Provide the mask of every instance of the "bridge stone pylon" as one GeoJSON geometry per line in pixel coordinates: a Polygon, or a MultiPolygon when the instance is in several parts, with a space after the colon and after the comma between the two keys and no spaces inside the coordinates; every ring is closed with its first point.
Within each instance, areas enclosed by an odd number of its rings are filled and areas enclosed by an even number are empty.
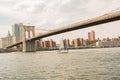
{"type": "Polygon", "coordinates": [[[19,24],[15,24],[13,27],[13,34],[14,38],[13,36],[14,42],[17,42],[22,41],[22,45],[21,45],[23,53],[24,52],[28,52],[35,51],[36,50],[35,45],[35,41],[32,40],[32,42],[30,39],[35,36],[35,26],[26,26],[21,23],[19,24]],[[29,39],[29,40],[28,41],[28,39],[29,39]]]}
{"type": "Polygon", "coordinates": [[[33,26],[23,26],[23,33],[22,31],[23,34],[22,35],[23,39],[22,37],[23,41],[23,50],[22,48],[23,52],[31,52],[36,51],[35,41],[33,40],[31,40],[29,39],[35,36],[35,27],[33,26]],[[28,39],[30,40],[27,40],[28,39]]]}

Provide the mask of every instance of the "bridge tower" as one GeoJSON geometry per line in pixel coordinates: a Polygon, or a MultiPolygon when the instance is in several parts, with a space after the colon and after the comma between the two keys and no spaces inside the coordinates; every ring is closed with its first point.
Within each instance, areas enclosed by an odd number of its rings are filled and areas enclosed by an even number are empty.
{"type": "Polygon", "coordinates": [[[23,35],[22,33],[23,37],[23,52],[32,52],[36,51],[35,40],[31,40],[29,39],[35,36],[35,27],[33,26],[24,26],[23,29],[23,33],[22,31],[23,35]],[[27,40],[28,39],[30,40],[27,40]]]}
{"type": "MultiPolygon", "coordinates": [[[[24,25],[21,23],[19,24],[17,24],[13,25],[13,39],[15,43],[20,41],[24,41],[23,42],[21,46],[23,52],[28,52],[35,51],[36,50],[35,45],[35,41],[32,40],[32,41],[29,39],[35,36],[35,26],[28,26],[24,25]],[[30,40],[27,40],[28,39],[30,40]]],[[[16,45],[16,47],[17,47],[17,46],[16,45]]],[[[20,48],[20,47],[19,46],[19,48],[20,48]]]]}

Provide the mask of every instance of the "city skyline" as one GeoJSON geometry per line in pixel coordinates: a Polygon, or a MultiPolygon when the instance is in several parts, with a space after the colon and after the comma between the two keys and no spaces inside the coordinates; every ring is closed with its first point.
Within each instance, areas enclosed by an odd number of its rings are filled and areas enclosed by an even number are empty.
{"type": "MultiPolygon", "coordinates": [[[[101,15],[111,11],[120,7],[120,1],[118,0],[111,0],[107,1],[101,0],[83,0],[85,1],[77,0],[52,0],[50,3],[48,0],[38,0],[34,1],[30,0],[25,1],[17,0],[1,0],[0,3],[1,4],[0,7],[1,13],[0,15],[2,16],[0,21],[0,37],[4,37],[7,35],[8,29],[11,31],[11,26],[16,23],[20,23],[21,22],[28,25],[29,24],[35,26],[37,27],[35,28],[49,29],[49,30],[61,27],[77,22],[88,19],[92,17],[100,16],[101,15]],[[49,2],[48,4],[45,3],[49,2]],[[15,4],[14,6],[12,5],[15,4]],[[107,5],[108,7],[105,6],[107,5]],[[79,4],[76,4],[77,3],[79,4]],[[95,7],[96,6],[98,7],[95,7]]],[[[108,37],[116,37],[120,35],[120,21],[116,21],[116,22],[109,23],[95,26],[90,28],[83,29],[69,32],[61,34],[51,37],[60,40],[58,37],[60,35],[61,37],[70,38],[72,39],[77,37],[79,36],[85,38],[87,38],[86,34],[88,33],[86,32],[93,30],[97,32],[96,35],[96,37],[101,37],[99,38],[108,37]],[[69,35],[72,34],[71,36],[69,35]]]]}

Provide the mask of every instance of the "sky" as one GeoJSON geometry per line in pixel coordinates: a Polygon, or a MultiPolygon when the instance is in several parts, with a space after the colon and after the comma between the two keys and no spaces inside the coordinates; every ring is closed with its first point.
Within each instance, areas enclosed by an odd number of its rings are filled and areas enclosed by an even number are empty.
{"type": "MultiPolygon", "coordinates": [[[[116,9],[120,8],[120,0],[0,0],[0,37],[5,37],[7,34],[8,30],[12,31],[12,25],[16,23],[22,23],[26,25],[33,25],[37,28],[50,30],[62,27],[67,25],[85,20],[102,15],[112,11],[116,9]]],[[[87,38],[87,33],[92,30],[94,30],[96,33],[96,38],[111,37],[116,37],[120,35],[120,21],[116,21],[116,22],[109,23],[95,26],[88,28],[72,31],[65,33],[57,35],[50,37],[56,40],[62,38],[60,37],[73,39],[75,38],[79,38],[81,37],[83,38],[87,38]]]]}

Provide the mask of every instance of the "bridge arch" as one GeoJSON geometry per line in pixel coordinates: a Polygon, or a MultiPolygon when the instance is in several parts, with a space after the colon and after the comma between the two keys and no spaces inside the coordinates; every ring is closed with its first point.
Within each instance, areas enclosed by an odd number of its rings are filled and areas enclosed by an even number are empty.
{"type": "Polygon", "coordinates": [[[25,39],[28,39],[29,38],[29,34],[27,30],[25,32],[25,39]]]}
{"type": "Polygon", "coordinates": [[[24,37],[27,39],[31,38],[35,36],[35,27],[33,26],[24,26],[25,31],[24,29],[25,33],[24,37]]]}
{"type": "Polygon", "coordinates": [[[33,33],[30,29],[30,38],[32,38],[33,37],[33,33]]]}

